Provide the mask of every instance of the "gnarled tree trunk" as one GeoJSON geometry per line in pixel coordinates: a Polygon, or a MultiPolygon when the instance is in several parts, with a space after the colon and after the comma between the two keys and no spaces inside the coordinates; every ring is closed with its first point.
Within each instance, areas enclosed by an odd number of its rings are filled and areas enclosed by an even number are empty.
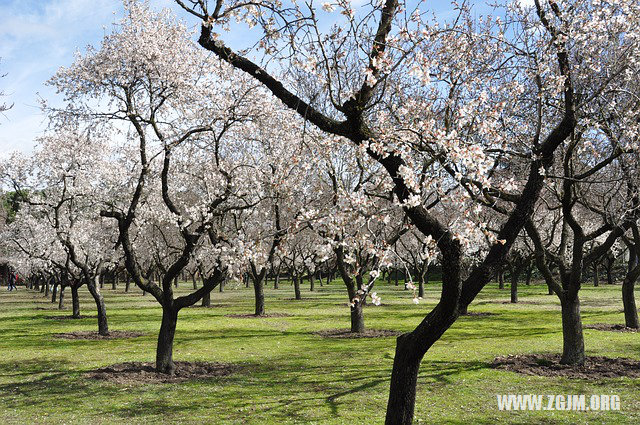
{"type": "Polygon", "coordinates": [[[560,298],[561,304],[562,323],[563,335],[563,351],[560,363],[565,364],[580,365],[584,363],[585,359],[585,355],[583,334],[580,310],[580,302],[577,293],[574,297],[569,294],[565,294],[560,298]]]}
{"type": "Polygon", "coordinates": [[[172,375],[175,371],[175,367],[172,356],[174,339],[177,322],[178,310],[171,306],[163,306],[163,311],[162,320],[157,342],[156,361],[156,372],[172,375]]]}

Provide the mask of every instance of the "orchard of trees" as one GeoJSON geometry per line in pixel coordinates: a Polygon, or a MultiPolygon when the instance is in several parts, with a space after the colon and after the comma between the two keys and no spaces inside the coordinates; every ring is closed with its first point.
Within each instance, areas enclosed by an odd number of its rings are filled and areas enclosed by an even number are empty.
{"type": "Polygon", "coordinates": [[[365,305],[384,303],[375,288],[403,280],[408,311],[421,302],[436,270],[442,284],[438,302],[411,331],[396,338],[385,423],[412,424],[421,362],[488,284],[508,280],[511,303],[518,303],[518,286],[537,280],[559,300],[562,333],[561,364],[582,365],[586,358],[580,298],[582,286],[621,283],[620,298],[626,328],[640,328],[634,291],[640,268],[640,4],[634,0],[546,0],[498,2],[491,15],[481,15],[467,2],[453,4],[447,17],[430,11],[431,3],[384,0],[356,4],[346,0],[315,2],[176,0],[173,10],[156,10],[143,0],[124,0],[126,14],[98,44],[77,55],[70,66],[60,68],[47,83],[57,91],[60,102],[42,102],[49,126],[32,153],[13,153],[0,164],[6,218],[2,238],[7,270],[18,274],[30,288],[62,300],[69,287],[74,317],[80,317],[79,291],[86,287],[96,305],[98,334],[109,335],[110,308],[103,295],[104,277],[153,298],[162,309],[154,368],[160,374],[175,373],[173,346],[181,311],[190,306],[210,304],[213,291],[235,282],[253,287],[255,316],[268,316],[267,284],[291,292],[291,304],[335,278],[344,286],[344,320],[354,334],[368,331],[365,305]],[[232,50],[229,40],[248,33],[246,45],[232,50]],[[193,282],[193,289],[176,294],[177,281],[193,282]]]}

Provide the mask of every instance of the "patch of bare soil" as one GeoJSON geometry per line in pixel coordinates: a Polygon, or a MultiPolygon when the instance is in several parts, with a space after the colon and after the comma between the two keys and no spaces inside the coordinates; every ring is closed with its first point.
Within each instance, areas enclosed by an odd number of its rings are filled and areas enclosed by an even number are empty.
{"type": "Polygon", "coordinates": [[[586,358],[585,364],[580,366],[559,364],[560,355],[545,354],[547,355],[535,354],[537,355],[509,355],[495,358],[491,366],[497,369],[503,369],[527,375],[587,379],[615,378],[620,377],[640,377],[640,361],[623,358],[610,358],[599,356],[591,356],[586,358]]]}
{"type": "Polygon", "coordinates": [[[268,314],[261,315],[249,314],[229,314],[225,315],[225,317],[234,318],[275,318],[292,317],[292,315],[291,314],[283,313],[272,313],[268,314]]]}
{"type": "Polygon", "coordinates": [[[495,316],[497,315],[497,313],[485,312],[468,312],[460,316],[480,317],[495,316]]]}
{"type": "Polygon", "coordinates": [[[77,317],[73,317],[72,315],[59,315],[55,316],[49,316],[45,317],[48,319],[59,320],[69,320],[88,319],[97,319],[97,316],[93,316],[81,315],[77,317]]]}
{"type": "Polygon", "coordinates": [[[211,305],[205,307],[198,303],[191,306],[188,308],[218,308],[229,307],[232,305],[230,304],[216,304],[212,303],[211,305]]]}
{"type": "Polygon", "coordinates": [[[153,383],[151,384],[184,382],[191,380],[202,379],[225,376],[235,372],[240,368],[237,365],[207,362],[174,362],[175,367],[175,371],[173,375],[156,373],[154,363],[148,362],[128,362],[113,365],[92,371],[85,374],[88,378],[106,381],[123,385],[153,383]]]}
{"type": "Polygon", "coordinates": [[[509,301],[502,301],[499,303],[504,304],[516,304],[535,305],[540,305],[544,303],[537,301],[528,301],[524,300],[524,301],[519,300],[517,303],[512,303],[509,301]]]}
{"type": "Polygon", "coordinates": [[[314,335],[316,335],[327,338],[339,338],[343,339],[360,338],[368,338],[389,337],[398,336],[403,333],[399,331],[378,329],[367,329],[362,333],[353,333],[347,329],[328,329],[330,330],[325,330],[313,332],[314,335]]]}
{"type": "Polygon", "coordinates": [[[594,329],[603,331],[624,332],[630,332],[634,333],[639,331],[635,328],[630,328],[620,324],[607,324],[601,323],[599,324],[593,324],[585,325],[584,328],[590,329],[594,329]]]}
{"type": "Polygon", "coordinates": [[[141,332],[125,331],[110,331],[108,336],[99,335],[96,331],[77,331],[73,332],[54,334],[55,339],[56,338],[72,340],[85,340],[122,339],[133,338],[141,336],[146,334],[141,332]]]}

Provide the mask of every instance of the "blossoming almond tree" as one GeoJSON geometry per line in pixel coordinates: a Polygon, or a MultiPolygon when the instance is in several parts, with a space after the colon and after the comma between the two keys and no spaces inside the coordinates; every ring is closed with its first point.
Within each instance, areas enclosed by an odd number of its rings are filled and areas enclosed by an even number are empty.
{"type": "MultiPolygon", "coordinates": [[[[383,166],[393,180],[394,193],[405,214],[425,236],[433,236],[441,253],[444,273],[441,300],[414,331],[398,338],[387,413],[387,423],[412,423],[417,375],[422,357],[458,317],[460,306],[469,304],[504,262],[508,251],[532,213],[545,179],[544,172],[553,162],[554,152],[573,133],[579,116],[575,113],[595,101],[611,84],[611,79],[595,75],[625,76],[624,58],[636,50],[637,2],[625,1],[604,4],[599,1],[534,1],[533,7],[510,1],[503,6],[507,19],[477,19],[463,7],[455,20],[445,23],[427,22],[420,10],[397,0],[366,4],[356,11],[349,1],[327,2],[322,12],[310,3],[255,2],[176,0],[178,5],[203,21],[199,43],[222,59],[253,76],[282,101],[320,129],[364,147],[369,155],[383,166]],[[439,218],[424,200],[434,187],[441,198],[455,199],[465,193],[476,202],[490,204],[500,197],[508,203],[493,243],[465,280],[460,273],[467,237],[439,218]],[[225,35],[215,32],[234,29],[233,19],[260,28],[265,67],[230,48],[224,42],[225,35]],[[273,57],[289,61],[291,69],[304,69],[317,78],[317,84],[304,90],[267,65],[273,57]],[[524,159],[528,172],[515,181],[492,179],[493,172],[512,159],[524,159]],[[319,23],[320,13],[339,13],[328,32],[319,23]],[[315,102],[321,92],[323,99],[330,99],[331,109],[315,102]],[[591,85],[590,95],[582,98],[581,84],[591,85]],[[611,55],[601,55],[604,46],[611,55]],[[452,186],[462,189],[447,193],[452,186]]],[[[482,224],[469,219],[471,227],[482,228],[482,224]]]]}
{"type": "Polygon", "coordinates": [[[7,175],[14,186],[29,193],[11,227],[14,233],[14,242],[20,251],[37,259],[44,260],[56,269],[61,285],[61,298],[65,287],[72,287],[73,317],[79,317],[78,289],[85,283],[96,304],[98,320],[98,334],[107,336],[109,332],[105,303],[99,288],[99,277],[105,266],[116,259],[117,254],[113,249],[117,230],[99,217],[100,203],[94,196],[96,187],[100,181],[101,164],[105,159],[104,155],[108,150],[106,142],[97,140],[89,141],[86,136],[67,129],[53,132],[40,140],[37,149],[32,156],[19,159],[13,156],[7,175]]]}
{"type": "Polygon", "coordinates": [[[252,116],[272,111],[276,105],[250,79],[200,49],[191,41],[185,27],[167,10],[157,13],[151,11],[146,3],[125,0],[126,16],[110,35],[105,36],[100,49],[89,48],[86,54],[78,56],[71,67],[61,69],[50,81],[65,97],[69,106],[57,112],[64,124],[64,117],[71,116],[84,122],[87,127],[104,128],[114,133],[120,132],[124,147],[121,156],[114,155],[114,176],[105,180],[108,184],[101,216],[115,219],[119,234],[117,245],[123,249],[126,268],[133,282],[160,302],[163,312],[156,353],[156,371],[163,373],[174,373],[172,350],[178,314],[181,309],[194,304],[223,280],[226,274],[235,272],[238,253],[244,250],[230,223],[235,212],[251,208],[260,202],[264,195],[251,162],[252,141],[245,139],[244,125],[251,125],[252,116]],[[174,297],[172,282],[192,261],[199,264],[204,282],[202,287],[184,296],[174,297]],[[155,270],[159,281],[152,281],[150,268],[155,270]]]}

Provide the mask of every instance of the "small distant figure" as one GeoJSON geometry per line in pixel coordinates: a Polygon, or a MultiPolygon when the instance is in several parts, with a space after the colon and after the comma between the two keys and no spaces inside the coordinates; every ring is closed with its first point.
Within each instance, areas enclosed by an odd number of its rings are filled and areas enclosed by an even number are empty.
{"type": "Polygon", "coordinates": [[[16,284],[17,274],[10,273],[9,276],[8,291],[17,290],[16,284]]]}

